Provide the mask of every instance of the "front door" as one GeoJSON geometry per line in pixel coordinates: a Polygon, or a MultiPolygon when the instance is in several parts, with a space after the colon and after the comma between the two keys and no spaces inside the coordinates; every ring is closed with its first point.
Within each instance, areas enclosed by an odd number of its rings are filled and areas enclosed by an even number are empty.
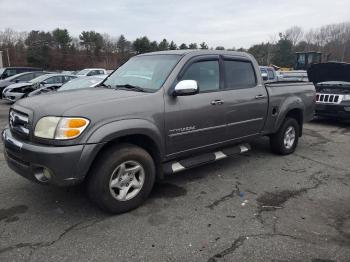
{"type": "Polygon", "coordinates": [[[199,88],[199,93],[194,95],[173,97],[167,96],[165,106],[165,125],[167,149],[167,155],[171,156],[177,153],[190,152],[196,149],[200,149],[209,145],[218,143],[224,140],[225,128],[224,105],[220,101],[224,101],[223,92],[220,92],[220,80],[219,57],[214,55],[214,57],[198,58],[185,67],[186,68],[179,81],[184,80],[196,80],[199,88]]]}

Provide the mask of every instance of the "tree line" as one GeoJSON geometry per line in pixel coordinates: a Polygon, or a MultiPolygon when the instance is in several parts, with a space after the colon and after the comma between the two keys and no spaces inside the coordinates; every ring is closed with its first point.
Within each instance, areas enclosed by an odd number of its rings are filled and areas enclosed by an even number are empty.
{"type": "MultiPolygon", "coordinates": [[[[18,32],[9,28],[0,32],[0,51],[3,51],[3,58],[4,66],[35,66],[53,70],[75,70],[88,67],[103,67],[109,69],[113,69],[126,61],[133,55],[147,52],[182,49],[215,49],[204,42],[198,44],[194,42],[188,44],[184,43],[178,45],[173,41],[163,40],[159,42],[150,39],[146,36],[140,37],[131,42],[123,35],[116,37],[92,31],[84,31],[77,37],[72,36],[67,29],[58,28],[49,32],[34,30],[27,32],[18,32]]],[[[271,36],[269,41],[254,45],[247,49],[239,48],[238,51],[246,51],[254,55],[261,65],[273,64],[284,67],[293,67],[295,57],[293,53],[304,51],[318,51],[323,53],[323,61],[343,61],[350,62],[350,23],[339,23],[320,27],[305,32],[301,27],[295,26],[281,32],[275,36],[271,36]]],[[[224,46],[216,46],[215,50],[225,50],[224,46]]],[[[227,50],[236,50],[234,47],[227,50]]]]}
{"type": "Polygon", "coordinates": [[[295,52],[316,51],[322,53],[322,61],[325,62],[329,61],[350,62],[350,22],[344,22],[346,23],[333,24],[322,26],[322,27],[305,31],[300,26],[294,26],[275,36],[271,36],[269,41],[251,46],[247,51],[255,56],[259,64],[264,65],[268,65],[273,64],[282,67],[292,67],[295,62],[295,52]]]}

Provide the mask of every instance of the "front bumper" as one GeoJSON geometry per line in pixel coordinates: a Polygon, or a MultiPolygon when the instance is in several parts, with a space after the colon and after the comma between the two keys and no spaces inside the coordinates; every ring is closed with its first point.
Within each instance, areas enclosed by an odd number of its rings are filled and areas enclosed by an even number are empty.
{"type": "Polygon", "coordinates": [[[12,102],[15,102],[23,97],[25,95],[22,93],[7,92],[3,92],[2,97],[2,99],[12,102]]]}
{"type": "Polygon", "coordinates": [[[315,113],[316,116],[321,116],[334,118],[345,119],[350,119],[350,101],[349,103],[333,104],[324,104],[318,103],[316,104],[315,113]]]}
{"type": "Polygon", "coordinates": [[[14,137],[9,129],[5,129],[2,134],[2,138],[4,143],[4,153],[8,166],[17,173],[26,178],[32,181],[60,186],[67,186],[77,184],[83,181],[95,156],[100,148],[102,147],[102,144],[92,144],[68,146],[64,146],[60,147],[56,146],[50,146],[35,144],[28,141],[22,141],[14,137]],[[44,169],[49,176],[43,177],[44,169]],[[38,177],[44,178],[39,180],[38,177]]]}

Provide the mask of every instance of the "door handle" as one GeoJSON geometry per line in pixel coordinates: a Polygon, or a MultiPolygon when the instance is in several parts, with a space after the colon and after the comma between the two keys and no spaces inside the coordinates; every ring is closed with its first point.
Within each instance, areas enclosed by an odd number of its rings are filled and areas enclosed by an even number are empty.
{"type": "Polygon", "coordinates": [[[255,95],[255,99],[261,99],[265,98],[265,96],[261,94],[260,94],[256,96],[255,95]]]}
{"type": "Polygon", "coordinates": [[[211,101],[211,105],[221,105],[225,102],[222,100],[216,99],[218,100],[215,100],[211,101]]]}

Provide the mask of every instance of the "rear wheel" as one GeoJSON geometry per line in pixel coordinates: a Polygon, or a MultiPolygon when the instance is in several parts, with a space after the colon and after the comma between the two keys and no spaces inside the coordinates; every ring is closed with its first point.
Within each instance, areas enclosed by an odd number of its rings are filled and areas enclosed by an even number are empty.
{"type": "Polygon", "coordinates": [[[271,150],[275,153],[279,154],[284,155],[290,154],[294,152],[297,146],[299,137],[300,127],[298,122],[293,118],[286,118],[277,133],[273,134],[270,138],[270,142],[271,150]]]}
{"type": "Polygon", "coordinates": [[[88,182],[88,191],[90,199],[94,202],[101,208],[112,213],[122,213],[138,207],[148,196],[152,189],[155,179],[155,166],[152,158],[147,151],[137,146],[130,144],[115,145],[118,148],[110,148],[103,152],[94,164],[90,172],[88,182]]]}

